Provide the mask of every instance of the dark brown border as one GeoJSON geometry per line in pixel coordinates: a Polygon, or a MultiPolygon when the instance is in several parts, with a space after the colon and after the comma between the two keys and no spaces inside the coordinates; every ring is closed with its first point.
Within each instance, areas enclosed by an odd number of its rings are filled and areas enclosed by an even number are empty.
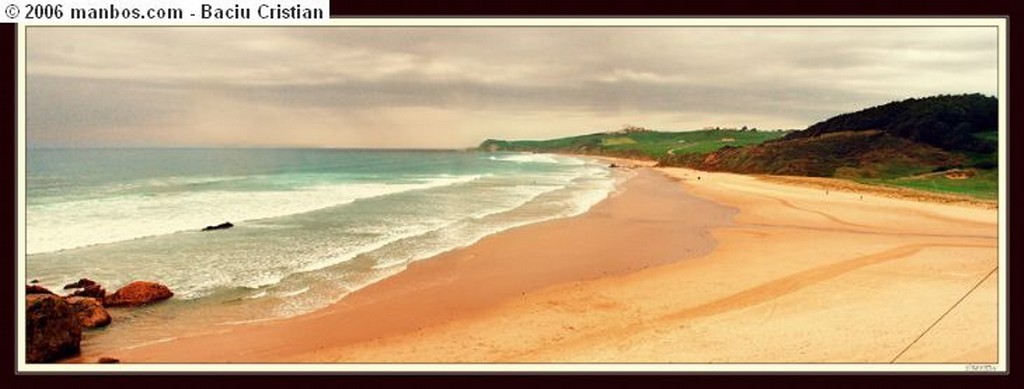
{"type": "MultiPolygon", "coordinates": [[[[807,0],[760,1],[756,0],[681,1],[635,0],[623,2],[536,0],[453,0],[443,1],[415,0],[331,0],[331,15],[338,17],[383,16],[400,17],[429,16],[524,16],[547,17],[598,16],[700,17],[723,16],[773,17],[934,16],[1008,16],[1010,64],[1017,63],[1014,44],[1023,40],[1018,28],[1013,29],[1011,0],[985,1],[934,0],[919,2],[888,0],[847,1],[807,0]]],[[[863,374],[839,377],[834,374],[808,375],[790,374],[745,374],[726,377],[719,375],[646,375],[639,377],[552,374],[530,377],[516,377],[503,373],[500,378],[519,383],[548,383],[559,385],[582,378],[594,379],[598,384],[627,385],[659,383],[672,385],[721,383],[758,384],[764,379],[804,384],[815,387],[838,386],[863,387],[884,379],[893,383],[927,387],[1008,386],[1013,372],[1022,371],[1013,355],[1008,356],[1010,375],[932,375],[928,376],[863,374]]],[[[9,185],[3,193],[1,212],[6,220],[4,246],[9,258],[17,258],[17,161],[18,157],[17,136],[17,25],[1,24],[0,45],[6,52],[0,57],[1,91],[6,91],[6,103],[2,105],[8,131],[2,138],[5,179],[9,185]]],[[[2,338],[5,348],[0,365],[8,366],[14,387],[63,387],[96,384],[127,384],[144,385],[164,383],[176,386],[181,382],[197,383],[214,377],[175,376],[172,382],[163,377],[142,374],[123,377],[107,376],[59,376],[17,375],[14,357],[16,307],[12,296],[2,299],[2,310],[12,313],[8,320],[0,320],[4,327],[11,326],[2,338]]],[[[424,378],[413,374],[403,374],[395,377],[357,376],[346,377],[340,383],[337,376],[282,377],[279,373],[275,378],[233,375],[231,384],[260,386],[267,385],[297,386],[311,383],[371,385],[382,383],[409,384],[424,378]]],[[[451,374],[443,377],[447,383],[478,384],[492,383],[482,376],[456,377],[451,374]]],[[[1024,122],[1021,111],[1007,93],[1006,100],[1009,108],[1008,125],[1024,122]]],[[[1020,311],[1011,309],[1013,287],[1009,284],[1008,307],[1010,322],[1020,322],[1020,311]]],[[[1009,206],[1012,191],[1007,187],[1006,206],[1008,219],[1021,212],[1009,206]]],[[[16,279],[17,262],[12,260],[6,266],[11,272],[7,280],[16,279]]],[[[1008,153],[1007,178],[1020,162],[1012,159],[1008,153]]],[[[1008,73],[1009,91],[1020,85],[1020,80],[1008,73]]],[[[1014,149],[1023,137],[1008,136],[1010,150],[1014,149]]],[[[16,297],[19,283],[15,282],[5,289],[16,297]]],[[[1010,333],[1008,355],[1016,338],[1010,333]]],[[[1007,270],[1013,280],[1014,270],[1020,267],[1009,266],[1007,270]]],[[[1008,247],[1008,258],[1012,259],[1013,247],[1008,247]]]]}
{"type": "Polygon", "coordinates": [[[918,1],[896,0],[862,0],[858,1],[814,0],[643,0],[615,1],[557,0],[448,0],[440,1],[418,0],[331,0],[330,14],[334,16],[391,16],[396,17],[411,16],[532,16],[551,17],[574,16],[647,16],[658,17],[681,16],[755,16],[759,17],[782,16],[828,16],[832,15],[849,16],[861,15],[884,16],[941,15],[947,16],[980,15],[1004,15],[1010,11],[1011,0],[978,0],[972,1],[940,0],[918,1]]]}
{"type": "Polygon", "coordinates": [[[4,297],[0,299],[0,311],[9,312],[10,316],[0,321],[4,328],[11,327],[0,337],[3,341],[4,351],[0,353],[0,365],[9,366],[12,373],[17,368],[14,347],[17,334],[16,325],[17,316],[15,300],[20,283],[17,282],[17,227],[20,220],[17,220],[17,183],[19,178],[17,174],[17,105],[17,79],[18,75],[17,62],[17,24],[0,24],[0,47],[4,47],[0,62],[0,91],[3,91],[3,102],[0,106],[4,125],[0,140],[4,144],[0,149],[0,157],[3,161],[3,189],[0,193],[0,200],[3,204],[0,214],[7,222],[3,227],[4,232],[3,237],[4,244],[0,257],[12,259],[2,267],[11,273],[3,279],[15,281],[4,287],[4,297]],[[14,297],[7,297],[7,293],[12,293],[14,297]]]}
{"type": "MultiPolygon", "coordinates": [[[[0,218],[6,221],[3,226],[3,248],[0,257],[13,259],[2,268],[12,273],[2,278],[7,281],[16,280],[18,263],[17,236],[18,231],[17,212],[17,193],[18,183],[17,164],[19,151],[17,145],[18,57],[17,24],[3,23],[0,27],[0,47],[6,48],[0,56],[0,89],[3,93],[4,104],[0,105],[4,124],[1,128],[7,129],[0,136],[3,179],[5,189],[0,196],[0,218]]],[[[13,372],[16,368],[15,354],[16,336],[15,321],[17,317],[15,297],[8,297],[7,292],[16,296],[20,282],[14,282],[5,286],[3,296],[0,300],[0,312],[8,312],[11,316],[6,320],[0,320],[4,328],[11,326],[1,337],[3,344],[1,355],[0,366],[9,366],[13,372]]]]}

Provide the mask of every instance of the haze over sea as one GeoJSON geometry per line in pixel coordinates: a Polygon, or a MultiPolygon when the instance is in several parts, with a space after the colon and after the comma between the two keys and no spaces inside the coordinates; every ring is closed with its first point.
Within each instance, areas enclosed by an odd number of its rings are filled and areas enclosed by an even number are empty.
{"type": "Polygon", "coordinates": [[[187,323],[227,324],[292,316],[321,308],[360,288],[404,269],[409,263],[470,244],[490,234],[525,224],[581,214],[611,193],[615,179],[610,170],[596,162],[556,155],[446,151],[295,149],[31,149],[27,151],[26,222],[27,277],[52,290],[83,277],[98,281],[110,291],[136,279],[165,283],[176,293],[174,300],[121,314],[118,324],[104,331],[134,332],[135,336],[118,336],[118,343],[152,341],[162,333],[177,333],[166,324],[168,319],[183,319],[187,323]],[[232,221],[234,229],[200,232],[203,227],[232,221]]]}

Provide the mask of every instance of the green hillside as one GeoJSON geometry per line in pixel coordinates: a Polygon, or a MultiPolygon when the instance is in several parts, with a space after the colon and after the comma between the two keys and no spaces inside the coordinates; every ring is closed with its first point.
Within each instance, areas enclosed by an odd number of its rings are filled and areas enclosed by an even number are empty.
{"type": "Polygon", "coordinates": [[[825,177],[862,178],[900,177],[942,170],[961,165],[966,161],[965,157],[904,139],[891,136],[880,131],[861,131],[832,133],[816,137],[779,142],[768,142],[755,147],[728,147],[713,153],[669,156],[660,161],[665,165],[680,165],[697,167],[703,170],[825,177]]]}
{"type": "Polygon", "coordinates": [[[910,99],[837,116],[809,127],[805,130],[793,132],[782,138],[744,147],[728,148],[698,155],[667,155],[658,161],[663,166],[684,166],[704,170],[750,173],[844,178],[866,183],[910,188],[990,199],[996,198],[998,190],[997,114],[995,98],[974,94],[910,99]]]}
{"type": "Polygon", "coordinates": [[[624,130],[548,140],[531,140],[511,141],[490,139],[480,144],[479,149],[493,151],[554,152],[614,156],[656,160],[667,155],[678,154],[707,153],[725,146],[739,146],[759,144],[765,141],[780,138],[785,134],[777,131],[767,132],[752,130],[740,130],[724,129],[678,132],[661,132],[635,128],[628,128],[624,130]]]}
{"type": "Polygon", "coordinates": [[[586,154],[657,160],[660,166],[681,166],[710,171],[842,178],[865,183],[900,187],[994,199],[998,192],[998,102],[997,98],[976,94],[937,96],[899,101],[836,116],[799,131],[769,131],[722,129],[678,132],[659,132],[631,126],[615,131],[548,140],[487,140],[478,147],[482,150],[586,154]]]}

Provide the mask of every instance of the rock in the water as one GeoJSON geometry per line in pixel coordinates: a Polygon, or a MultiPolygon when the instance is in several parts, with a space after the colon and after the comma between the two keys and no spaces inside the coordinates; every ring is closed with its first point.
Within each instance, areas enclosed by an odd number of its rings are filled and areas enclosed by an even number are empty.
{"type": "Polygon", "coordinates": [[[95,298],[101,301],[106,297],[106,291],[102,286],[98,284],[94,284],[86,287],[82,289],[78,290],[71,294],[71,296],[78,296],[95,298]]]}
{"type": "Polygon", "coordinates": [[[51,362],[79,353],[82,328],[78,318],[72,306],[59,296],[48,294],[34,294],[26,296],[26,361],[30,363],[51,362]]]}
{"type": "Polygon", "coordinates": [[[62,289],[71,289],[84,288],[98,284],[94,281],[90,280],[86,278],[82,278],[76,282],[69,284],[65,285],[62,289]]]}
{"type": "Polygon", "coordinates": [[[232,228],[234,226],[231,222],[226,222],[221,224],[213,226],[208,226],[202,229],[202,231],[206,231],[217,230],[232,228]]]}
{"type": "Polygon", "coordinates": [[[119,289],[113,294],[106,296],[104,303],[105,306],[125,306],[142,305],[170,298],[174,295],[167,286],[158,283],[143,281],[135,281],[119,289]]]}
{"type": "Polygon", "coordinates": [[[115,358],[109,357],[100,357],[97,362],[105,364],[106,363],[120,363],[120,360],[115,358]]]}
{"type": "Polygon", "coordinates": [[[105,309],[100,301],[95,298],[89,297],[72,296],[65,298],[65,301],[72,306],[83,328],[94,328],[103,327],[111,323],[111,317],[105,309]]]}
{"type": "Polygon", "coordinates": [[[54,294],[54,293],[47,289],[43,287],[36,285],[26,285],[26,294],[54,294]]]}
{"type": "Polygon", "coordinates": [[[31,284],[35,284],[39,283],[39,280],[38,279],[34,279],[29,282],[31,284]]]}

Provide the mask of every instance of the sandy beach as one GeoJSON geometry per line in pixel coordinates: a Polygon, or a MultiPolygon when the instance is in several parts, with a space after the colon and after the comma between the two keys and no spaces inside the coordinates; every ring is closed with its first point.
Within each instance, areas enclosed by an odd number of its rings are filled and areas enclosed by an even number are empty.
{"type": "MultiPolygon", "coordinates": [[[[618,191],[583,215],[521,227],[487,237],[476,244],[416,263],[404,272],[352,294],[326,310],[284,320],[235,326],[215,334],[182,337],[168,342],[110,353],[126,363],[179,362],[876,362],[997,362],[997,210],[984,207],[908,200],[847,191],[831,191],[741,175],[639,167],[618,191]]],[[[97,357],[85,349],[81,361],[90,362],[97,357]]]]}
{"type": "Polygon", "coordinates": [[[1008,23],[1002,12],[971,12],[969,17],[796,17],[727,15],[701,19],[675,15],[508,17],[416,17],[410,14],[352,19],[319,17],[313,8],[268,4],[203,7],[201,19],[225,20],[244,28],[209,28],[195,23],[167,25],[160,20],[190,20],[183,7],[143,8],[130,26],[30,26],[16,30],[20,119],[16,122],[11,246],[16,257],[16,374],[281,373],[401,374],[766,373],[1000,374],[1009,371],[1009,183],[1008,23]],[[241,26],[246,18],[268,15],[289,26],[241,26]]]}

